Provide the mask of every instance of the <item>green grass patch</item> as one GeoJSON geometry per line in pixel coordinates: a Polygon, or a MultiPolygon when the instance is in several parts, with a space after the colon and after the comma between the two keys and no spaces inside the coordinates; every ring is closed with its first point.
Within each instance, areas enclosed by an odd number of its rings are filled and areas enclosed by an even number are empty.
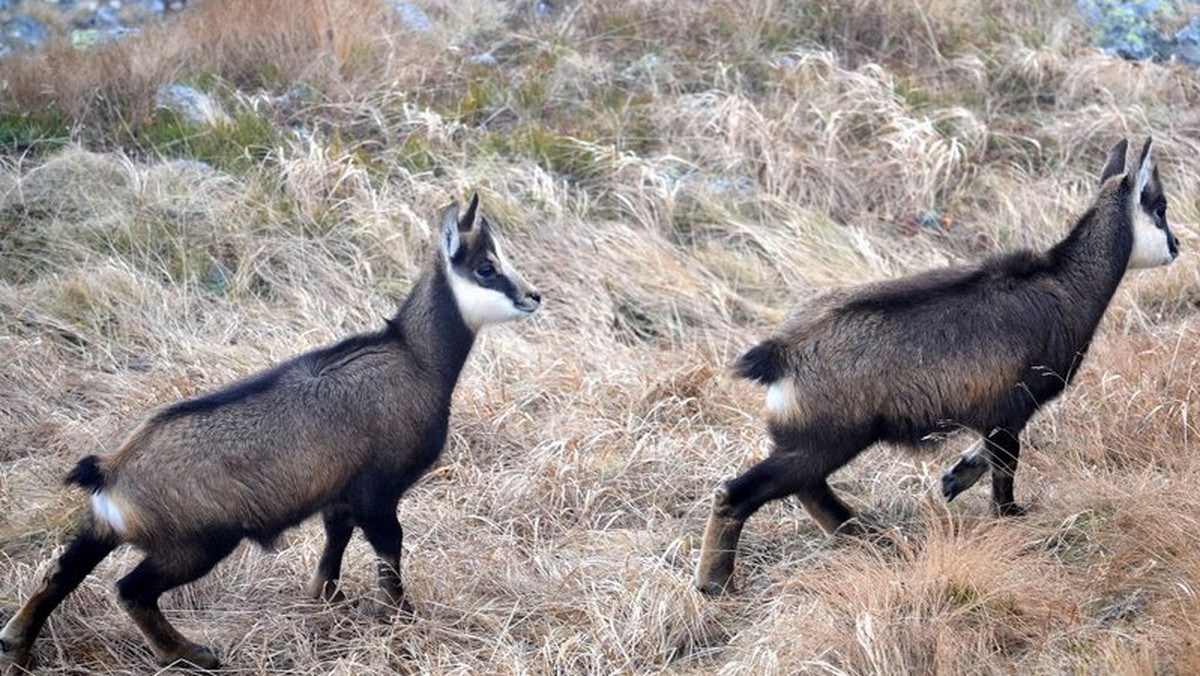
{"type": "Polygon", "coordinates": [[[164,157],[194,160],[204,162],[224,171],[242,173],[262,164],[281,143],[282,138],[269,119],[248,110],[233,114],[228,122],[206,125],[192,123],[176,112],[159,107],[146,122],[133,130],[132,143],[144,152],[164,157]]]}
{"type": "Polygon", "coordinates": [[[66,144],[70,139],[70,125],[65,115],[55,109],[41,111],[18,111],[0,112],[0,153],[20,153],[32,150],[42,151],[59,147],[66,144]]]}

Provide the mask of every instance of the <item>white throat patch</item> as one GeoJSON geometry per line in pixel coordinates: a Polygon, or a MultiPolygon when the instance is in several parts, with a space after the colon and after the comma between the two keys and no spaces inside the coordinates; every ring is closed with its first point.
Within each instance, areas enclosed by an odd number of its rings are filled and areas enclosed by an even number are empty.
{"type": "MultiPolygon", "coordinates": [[[[449,261],[445,259],[445,272],[458,308],[465,323],[473,331],[477,331],[484,325],[500,323],[521,318],[528,313],[521,310],[502,292],[481,286],[457,273],[449,261]]],[[[505,269],[500,266],[499,271],[503,274],[505,269]]],[[[502,256],[497,257],[504,263],[502,256]]]]}
{"type": "Polygon", "coordinates": [[[1135,202],[1133,206],[1132,222],[1133,226],[1133,244],[1127,268],[1131,269],[1155,267],[1171,263],[1173,259],[1171,254],[1167,230],[1158,228],[1152,215],[1146,213],[1139,202],[1135,202]]]}

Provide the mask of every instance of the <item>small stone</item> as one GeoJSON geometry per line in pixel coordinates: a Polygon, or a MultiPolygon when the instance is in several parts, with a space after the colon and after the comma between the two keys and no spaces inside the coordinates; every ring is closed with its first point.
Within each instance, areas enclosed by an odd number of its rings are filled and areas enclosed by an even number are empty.
{"type": "Polygon", "coordinates": [[[487,52],[471,56],[468,60],[470,64],[490,67],[498,65],[498,61],[492,53],[488,52],[487,52]]]}
{"type": "Polygon", "coordinates": [[[159,88],[155,96],[155,103],[159,107],[174,111],[193,124],[204,125],[212,125],[228,123],[230,119],[218,102],[206,94],[192,87],[181,84],[171,84],[159,88]]]}
{"type": "Polygon", "coordinates": [[[398,14],[401,20],[407,28],[419,32],[426,33],[432,31],[432,22],[424,11],[419,7],[411,2],[395,1],[391,4],[392,9],[398,14]]]}
{"type": "Polygon", "coordinates": [[[100,28],[113,28],[121,25],[121,20],[117,10],[111,6],[103,6],[98,7],[93,17],[93,25],[100,28]]]}
{"type": "Polygon", "coordinates": [[[228,289],[230,285],[230,277],[224,266],[219,263],[214,262],[209,268],[203,282],[204,287],[211,292],[219,295],[225,293],[228,289]]]}

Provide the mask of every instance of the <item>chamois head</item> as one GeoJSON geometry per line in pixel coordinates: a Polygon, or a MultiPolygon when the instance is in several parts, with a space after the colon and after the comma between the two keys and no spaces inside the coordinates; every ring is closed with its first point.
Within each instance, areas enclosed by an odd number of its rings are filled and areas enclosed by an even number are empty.
{"type": "MultiPolygon", "coordinates": [[[[1133,232],[1133,246],[1127,266],[1129,269],[1153,267],[1169,264],[1178,256],[1178,239],[1170,230],[1166,217],[1167,204],[1156,165],[1151,154],[1152,140],[1147,137],[1137,164],[1131,170],[1132,174],[1123,179],[1132,191],[1130,202],[1133,232]]],[[[1102,185],[1110,178],[1125,173],[1127,141],[1123,140],[1115,145],[1101,174],[1102,185]]]]}
{"type": "Polygon", "coordinates": [[[487,219],[477,214],[478,194],[472,197],[466,212],[460,219],[458,203],[453,203],[442,212],[439,245],[445,270],[459,310],[464,322],[475,332],[484,325],[503,322],[528,316],[540,306],[541,294],[528,284],[505,257],[500,243],[487,219]]]}

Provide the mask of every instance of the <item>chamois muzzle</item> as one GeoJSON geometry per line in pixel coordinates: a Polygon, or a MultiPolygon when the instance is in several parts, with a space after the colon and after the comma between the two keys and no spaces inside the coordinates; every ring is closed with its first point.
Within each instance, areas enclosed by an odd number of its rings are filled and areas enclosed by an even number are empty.
{"type": "Polygon", "coordinates": [[[526,314],[531,314],[539,308],[541,303],[541,295],[539,291],[535,290],[529,290],[520,300],[515,303],[517,309],[526,314]]]}

